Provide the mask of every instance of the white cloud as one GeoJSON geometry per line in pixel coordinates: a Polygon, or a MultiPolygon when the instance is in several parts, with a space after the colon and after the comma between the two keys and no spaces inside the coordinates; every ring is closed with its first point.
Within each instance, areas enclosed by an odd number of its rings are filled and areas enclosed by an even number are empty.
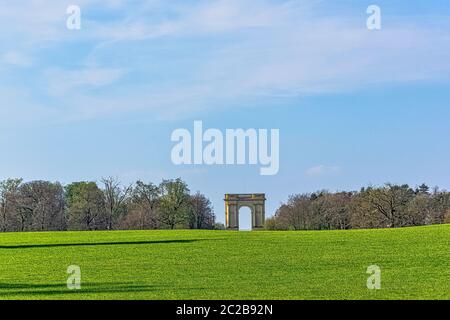
{"type": "MultiPolygon", "coordinates": [[[[204,96],[204,103],[214,100],[237,99],[262,96],[287,97],[358,90],[373,85],[400,83],[414,81],[449,81],[450,67],[450,30],[448,21],[438,19],[433,27],[427,24],[426,20],[398,18],[379,33],[367,30],[364,20],[359,17],[318,17],[314,10],[314,1],[227,1],[219,0],[200,3],[189,8],[177,8],[176,18],[155,23],[139,20],[120,25],[117,29],[113,28],[101,34],[111,36],[89,58],[101,60],[102,52],[120,49],[122,41],[141,41],[143,45],[157,38],[168,38],[181,56],[185,48],[175,42],[184,43],[185,39],[225,39],[224,44],[219,46],[213,41],[211,47],[204,47],[204,40],[197,51],[207,53],[206,58],[202,55],[186,63],[185,67],[195,69],[184,81],[196,87],[207,87],[210,96],[204,96]]],[[[179,90],[178,79],[174,79],[172,92],[179,90]]]]}
{"type": "Polygon", "coordinates": [[[324,176],[337,175],[341,173],[342,171],[341,167],[337,166],[336,166],[317,165],[310,168],[305,171],[305,174],[312,177],[319,177],[324,176]]]}
{"type": "Polygon", "coordinates": [[[29,67],[33,64],[30,58],[19,52],[15,51],[10,51],[3,54],[3,55],[0,60],[2,62],[8,65],[10,65],[20,67],[29,67]]]}
{"type": "Polygon", "coordinates": [[[107,86],[115,82],[121,78],[126,71],[122,69],[94,68],[86,68],[79,70],[72,70],[52,69],[45,71],[45,77],[48,81],[49,92],[55,95],[65,94],[69,90],[76,89],[80,87],[85,88],[100,87],[107,86]]]}
{"type": "Polygon", "coordinates": [[[121,0],[108,0],[105,7],[100,0],[79,0],[82,13],[82,30],[69,33],[65,28],[65,8],[71,1],[34,0],[13,2],[0,13],[0,21],[6,26],[0,34],[4,46],[28,48],[21,56],[10,54],[8,61],[24,66],[33,60],[32,53],[39,53],[39,48],[61,51],[68,55],[65,61],[79,60],[79,70],[62,65],[42,65],[40,82],[52,97],[59,99],[56,103],[70,109],[76,114],[95,117],[114,113],[151,110],[155,118],[179,117],[197,110],[205,110],[223,105],[229,107],[265,97],[280,99],[308,95],[359,90],[374,85],[386,85],[416,81],[450,81],[450,21],[435,16],[433,24],[427,23],[429,18],[411,17],[383,17],[390,23],[377,33],[366,29],[363,9],[360,16],[332,16],[317,10],[315,0],[279,1],[271,0],[215,0],[194,2],[149,0],[127,3],[121,0]],[[114,85],[123,77],[125,70],[131,77],[143,70],[135,82],[120,88],[114,85]],[[62,50],[67,43],[89,46],[82,54],[62,50]],[[101,95],[89,93],[89,88],[101,88],[108,86],[110,93],[101,95]],[[96,20],[91,10],[103,13],[96,20]]]}

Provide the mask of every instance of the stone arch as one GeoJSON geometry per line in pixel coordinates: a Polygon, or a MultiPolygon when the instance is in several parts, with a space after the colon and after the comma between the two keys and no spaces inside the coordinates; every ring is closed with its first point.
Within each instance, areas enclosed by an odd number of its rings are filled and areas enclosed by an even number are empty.
{"type": "Polygon", "coordinates": [[[252,220],[252,230],[259,230],[264,228],[265,218],[265,200],[266,202],[265,194],[226,194],[224,199],[225,203],[226,229],[231,230],[239,230],[239,211],[242,207],[246,207],[250,208],[252,220]]]}

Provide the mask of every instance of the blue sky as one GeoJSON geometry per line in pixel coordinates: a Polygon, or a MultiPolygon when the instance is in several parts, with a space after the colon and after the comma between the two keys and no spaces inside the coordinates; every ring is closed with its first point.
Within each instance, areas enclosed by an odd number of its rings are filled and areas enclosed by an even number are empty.
{"type": "Polygon", "coordinates": [[[309,192],[319,189],[353,190],[365,185],[393,182],[415,185],[425,182],[450,189],[450,143],[448,125],[450,118],[450,7],[447,1],[343,1],[283,0],[137,1],[110,0],[106,1],[0,1],[0,140],[3,152],[0,158],[0,179],[11,177],[58,180],[64,183],[82,180],[98,180],[104,176],[116,176],[126,183],[139,179],[157,183],[163,178],[183,177],[194,191],[200,190],[213,200],[219,220],[223,221],[223,193],[262,192],[267,194],[269,215],[292,193],[309,192]],[[173,166],[170,157],[172,131],[179,128],[192,129],[194,120],[202,120],[206,128],[280,128],[280,173],[271,177],[260,177],[258,167],[246,166],[207,167],[173,166]],[[382,31],[369,31],[366,27],[366,8],[373,3],[381,7],[382,13],[382,31]],[[66,9],[69,4],[79,4],[82,15],[81,30],[66,30],[66,9]]]}

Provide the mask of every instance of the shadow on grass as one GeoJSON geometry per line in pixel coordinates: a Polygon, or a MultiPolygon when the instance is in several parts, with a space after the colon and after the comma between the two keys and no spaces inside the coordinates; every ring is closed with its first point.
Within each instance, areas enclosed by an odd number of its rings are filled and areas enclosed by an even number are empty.
{"type": "Polygon", "coordinates": [[[139,241],[117,242],[107,242],[69,243],[60,243],[38,244],[11,245],[0,245],[0,249],[16,249],[39,248],[48,248],[67,247],[90,246],[102,246],[125,245],[140,245],[163,244],[179,244],[192,243],[200,241],[206,241],[219,240],[217,239],[190,239],[188,240],[166,240],[144,241],[139,241]]]}
{"type": "Polygon", "coordinates": [[[69,290],[65,285],[59,284],[18,284],[0,283],[0,296],[27,296],[36,295],[40,296],[63,295],[91,294],[112,293],[122,293],[145,292],[158,291],[157,287],[150,285],[142,285],[134,283],[91,283],[81,286],[81,290],[69,290]]]}

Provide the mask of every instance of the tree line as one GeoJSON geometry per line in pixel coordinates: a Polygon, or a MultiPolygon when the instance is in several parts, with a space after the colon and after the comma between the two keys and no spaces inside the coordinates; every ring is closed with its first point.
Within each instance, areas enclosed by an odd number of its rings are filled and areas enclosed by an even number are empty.
{"type": "Polygon", "coordinates": [[[407,185],[398,185],[389,183],[383,186],[362,188],[359,192],[333,192],[321,191],[313,193],[298,194],[290,196],[287,202],[281,205],[273,218],[267,219],[266,224],[266,229],[273,230],[322,230],[345,229],[380,228],[392,228],[412,226],[420,226],[434,224],[450,223],[450,192],[435,187],[432,191],[425,183],[415,189],[407,185]]]}
{"type": "Polygon", "coordinates": [[[213,207],[209,199],[199,192],[192,195],[186,183],[180,179],[170,180],[163,180],[159,185],[139,181],[130,185],[123,186],[118,179],[110,177],[102,179],[100,185],[95,182],[75,182],[64,186],[58,182],[40,181],[25,182],[21,179],[8,179],[0,182],[0,232],[87,230],[129,230],[186,228],[193,229],[208,229],[223,228],[220,224],[216,223],[213,207]]]}

